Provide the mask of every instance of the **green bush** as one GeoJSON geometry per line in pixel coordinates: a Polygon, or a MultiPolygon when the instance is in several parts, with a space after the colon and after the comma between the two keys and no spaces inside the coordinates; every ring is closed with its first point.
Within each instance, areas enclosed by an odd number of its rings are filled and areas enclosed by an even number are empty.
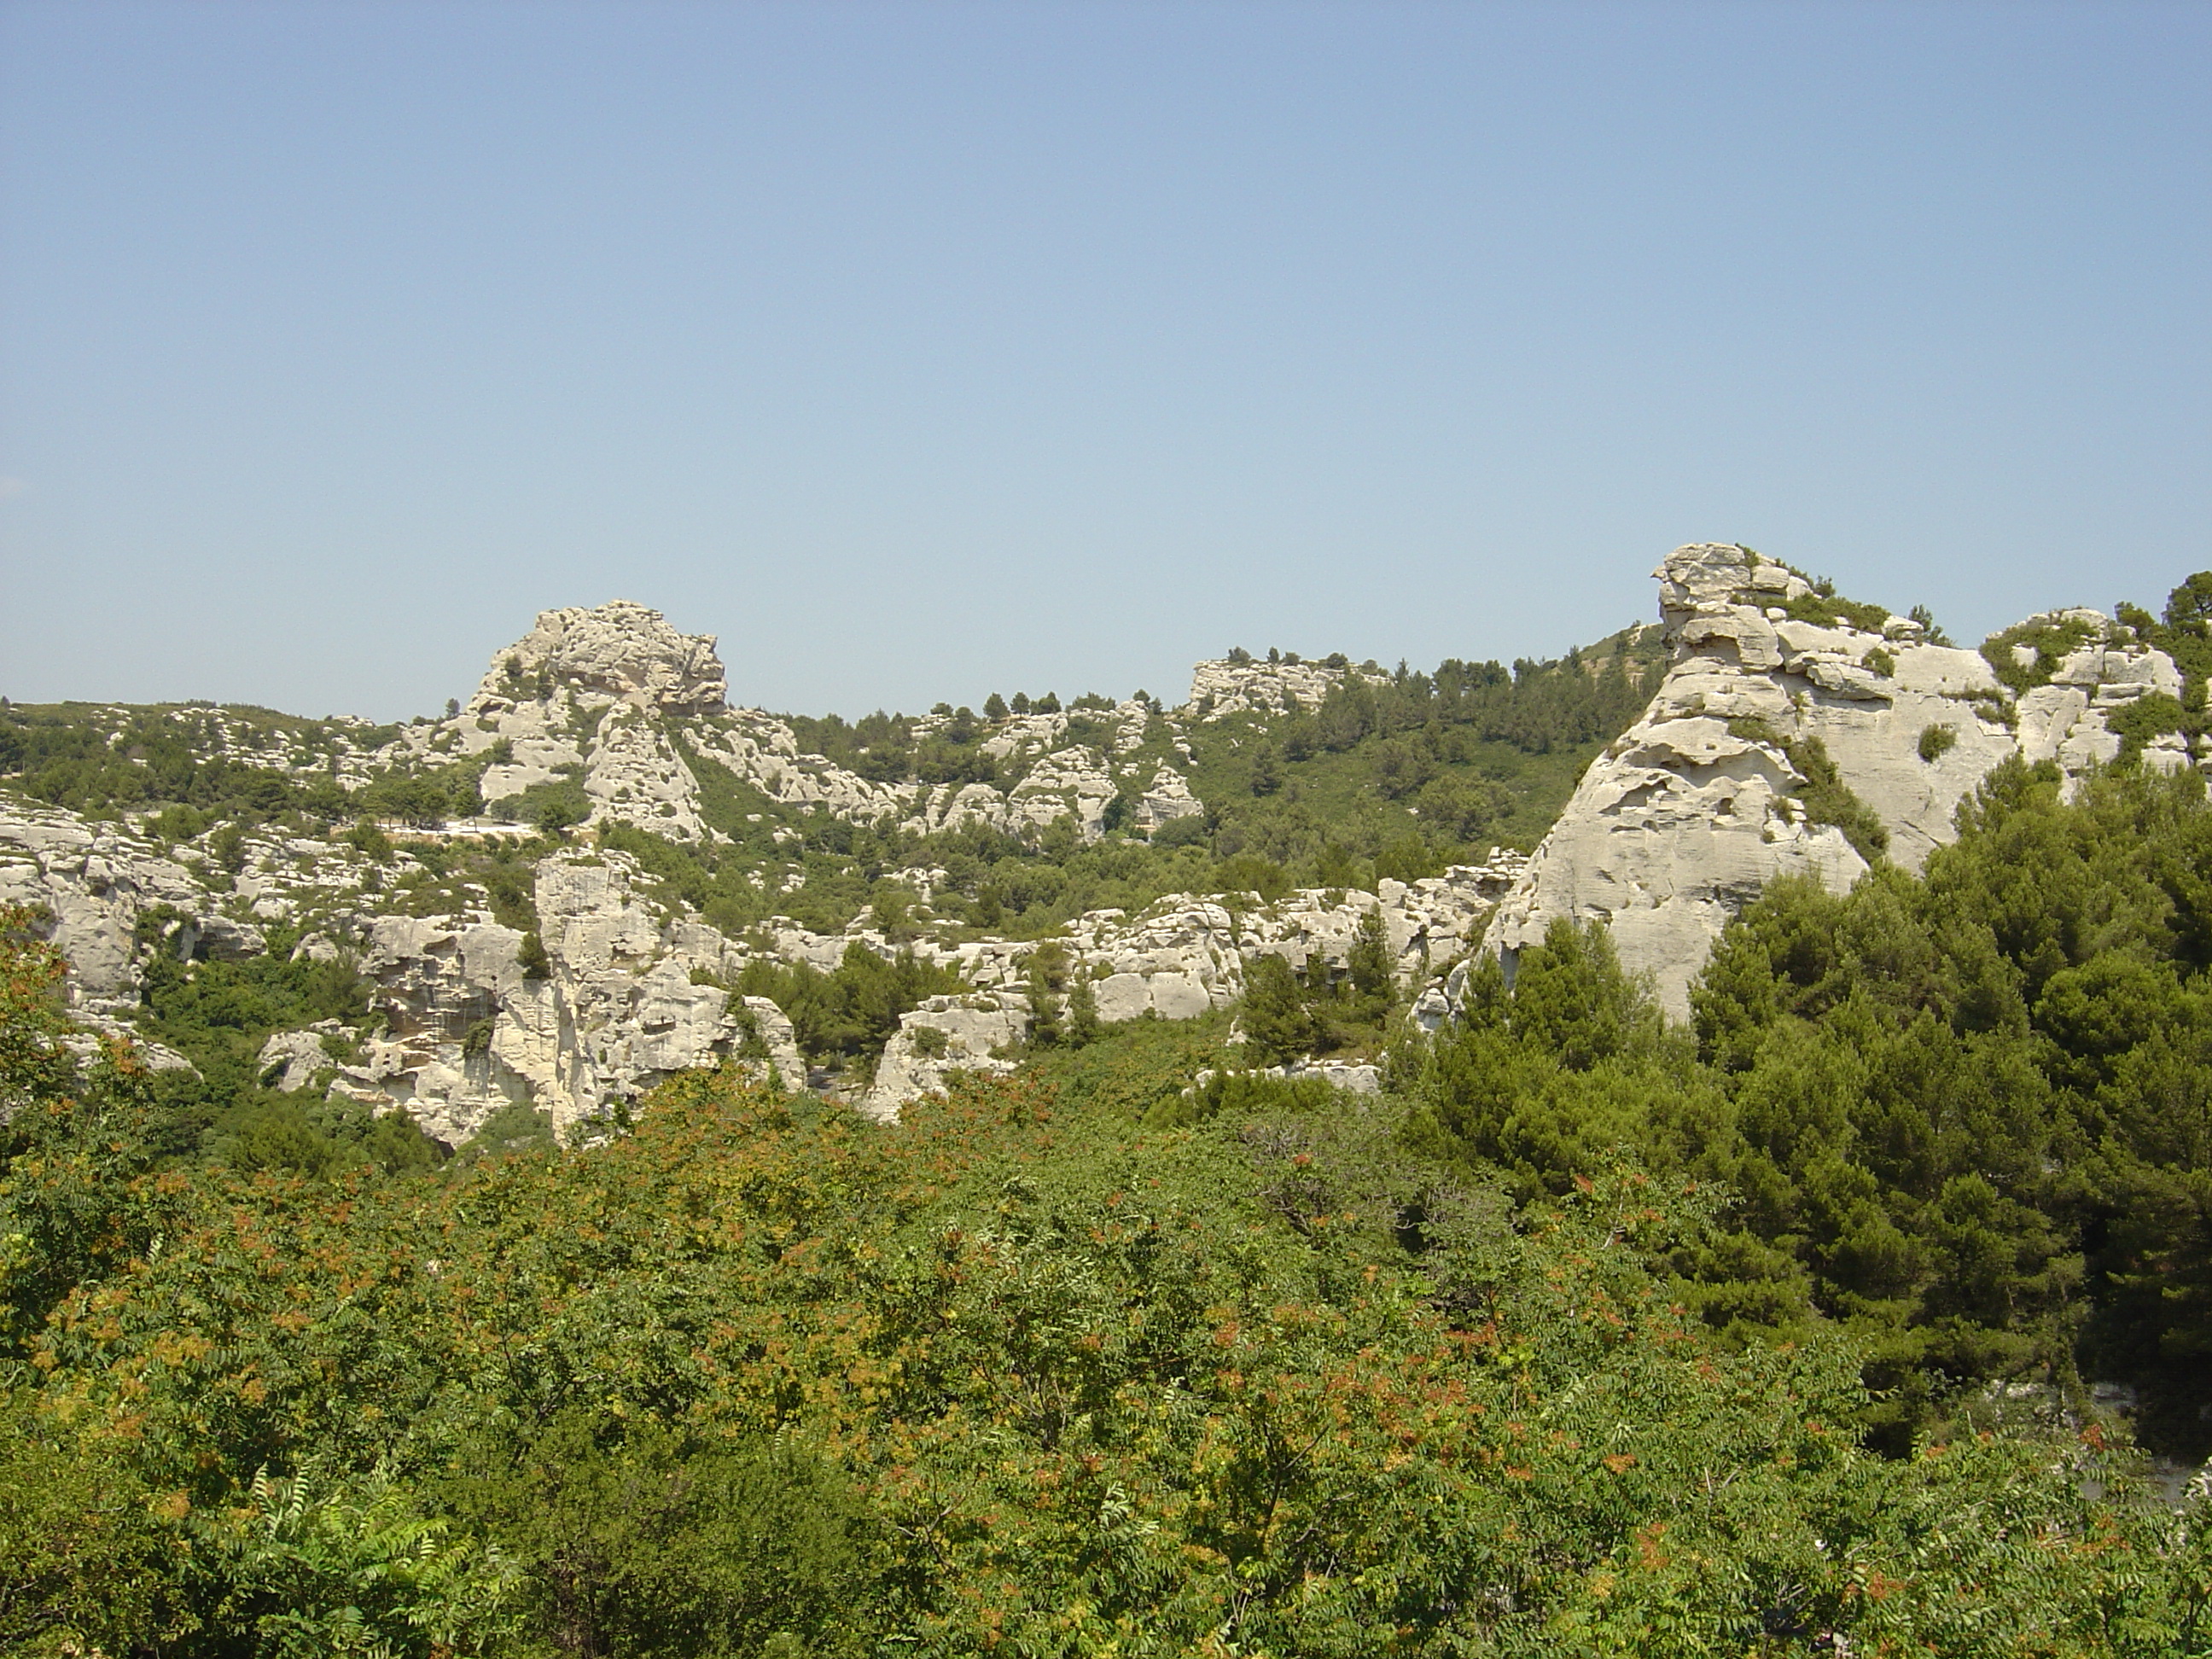
{"type": "Polygon", "coordinates": [[[1932,763],[1956,745],[1958,736],[1955,727],[1948,724],[1931,724],[1923,728],[1917,741],[1917,751],[1923,762],[1932,763]]]}
{"type": "Polygon", "coordinates": [[[836,969],[826,975],[804,963],[788,964],[756,957],[747,963],[736,988],[740,995],[767,997],[792,1021],[798,1046],[810,1059],[848,1058],[871,1068],[891,1035],[899,1029],[900,1017],[932,995],[957,994],[969,988],[957,975],[918,959],[908,950],[887,961],[856,941],[848,945],[836,969]]]}
{"type": "Polygon", "coordinates": [[[2108,727],[2121,738],[2123,756],[2138,753],[2152,738],[2172,733],[2191,733],[2204,726],[2201,717],[2193,720],[2181,702],[2169,694],[2153,692],[2112,708],[2106,715],[2108,727]]]}
{"type": "Polygon", "coordinates": [[[1786,601],[1784,607],[1790,619],[1829,628],[1846,626],[1865,632],[1879,633],[1892,614],[1881,605],[1846,599],[1818,590],[1786,601]]]}
{"type": "Polygon", "coordinates": [[[1790,760],[1806,781],[1798,797],[1810,823],[1836,826],[1868,863],[1874,864],[1886,858],[1889,832],[1879,816],[1848,787],[1820,738],[1809,736],[1785,745],[1790,760]]]}
{"type": "Polygon", "coordinates": [[[2021,623],[1991,636],[1979,648],[1998,680],[2017,696],[2048,682],[2065,656],[2087,644],[2094,636],[2094,625],[2084,620],[2070,618],[2057,622],[2034,621],[2021,623]],[[2014,654],[2014,647],[2027,647],[2034,653],[2032,662],[2023,666],[2014,654]]]}
{"type": "Polygon", "coordinates": [[[848,1483],[796,1445],[769,1439],[734,1444],[720,1437],[697,1441],[644,1421],[611,1438],[595,1407],[564,1411],[550,1423],[484,1437],[447,1494],[458,1514],[521,1571],[520,1620],[556,1651],[629,1654],[646,1659],[709,1659],[732,1653],[859,1654],[886,1554],[879,1531],[848,1483]]]}
{"type": "Polygon", "coordinates": [[[1309,1053],[1322,1033],[1307,1004],[1304,994],[1288,963],[1278,956],[1262,954],[1246,966],[1246,989],[1240,1012],[1243,1048],[1253,1060],[1261,1066],[1287,1063],[1309,1053]]]}
{"type": "Polygon", "coordinates": [[[551,977],[553,963],[539,933],[533,929],[525,933],[518,948],[518,959],[526,980],[537,982],[551,977]]]}

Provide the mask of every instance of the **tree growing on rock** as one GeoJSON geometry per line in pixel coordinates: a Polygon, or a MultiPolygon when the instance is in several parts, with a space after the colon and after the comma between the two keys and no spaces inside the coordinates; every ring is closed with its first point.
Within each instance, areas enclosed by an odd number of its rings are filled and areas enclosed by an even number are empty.
{"type": "Polygon", "coordinates": [[[1347,975],[1355,994],[1364,999],[1387,998],[1392,985],[1392,962],[1384,924],[1379,907],[1364,912],[1347,956],[1347,975]]]}
{"type": "MultiPolygon", "coordinates": [[[[1030,1007],[1030,1043],[1042,1048],[1057,1046],[1062,1040],[1063,994],[1070,975],[1069,956],[1064,942],[1050,939],[1040,944],[1028,959],[1025,977],[1030,1007]]],[[[1091,1010],[1095,1025],[1096,1007],[1093,1000],[1091,1010]]]]}

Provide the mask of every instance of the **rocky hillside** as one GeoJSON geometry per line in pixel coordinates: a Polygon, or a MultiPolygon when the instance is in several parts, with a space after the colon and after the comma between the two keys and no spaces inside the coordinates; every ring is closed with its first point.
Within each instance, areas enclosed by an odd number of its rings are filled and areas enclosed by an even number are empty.
{"type": "Polygon", "coordinates": [[[136,1032],[204,1125],[266,1090],[368,1114],[402,1112],[447,1146],[465,1143],[505,1112],[538,1110],[572,1138],[676,1071],[733,1060],[845,1095],[880,1115],[958,1069],[1005,1066],[1038,1018],[1192,1019],[1224,1014],[1244,997],[1254,963],[1278,958],[1307,987],[1345,983],[1363,942],[1423,1025],[1448,1017],[1453,972],[1480,943],[1510,962],[1557,919],[1601,920],[1674,1013],[1720,927],[1778,875],[1802,872],[1840,890],[1883,855],[1916,866],[1978,781],[2008,757],[2055,760],[2072,775],[2135,751],[2166,769],[2202,761],[2201,685],[2175,659],[2192,648],[2145,613],[2051,612],[1969,652],[1738,546],[1684,547],[1660,568],[1660,618],[1556,662],[1444,663],[1431,672],[1243,649],[1197,666],[1185,701],[1041,694],[848,721],[732,707],[717,645],[634,603],[545,611],[443,715],[396,726],[203,706],[0,708],[0,903],[33,907],[70,961],[70,1001],[87,1031],[136,1032]]]}
{"type": "Polygon", "coordinates": [[[396,727],[200,706],[15,708],[0,715],[0,903],[33,907],[72,964],[69,997],[88,1030],[137,1033],[161,1062],[200,1078],[204,1117],[258,1088],[408,1115],[441,1142],[460,1145],[509,1107],[539,1109],[567,1135],[680,1070],[736,1059],[851,1092],[878,1113],[1027,1032],[1032,957],[1051,939],[1103,1021],[1193,1018],[1234,1005],[1254,955],[1278,955],[1310,977],[1342,975],[1364,917],[1374,916],[1398,978],[1416,997],[1468,949],[1520,860],[1483,834],[1540,829],[1565,798],[1582,749],[1630,711],[1633,634],[1563,665],[1446,665],[1437,677],[1244,651],[1197,667],[1187,702],[1044,696],[845,723],[731,707],[714,640],[678,632],[658,611],[623,602],[544,613],[443,716],[396,727]],[[871,962],[912,964],[890,1029],[791,1021],[779,1005],[871,962]],[[965,997],[999,1019],[995,1037],[934,1048],[932,1030],[963,1026],[965,997]],[[303,988],[313,971],[355,988],[324,1009],[303,988]]]}
{"type": "Polygon", "coordinates": [[[2054,762],[2070,781],[2132,749],[2159,770],[2212,763],[2212,743],[2181,702],[2185,678],[2146,613],[2130,623],[2080,608],[2034,616],[1972,652],[1932,641],[1922,622],[1817,591],[1801,572],[1737,545],[1701,544],[1678,548],[1656,572],[1669,666],[1649,709],[1597,758],[1486,931],[1485,945],[1508,962],[1559,919],[1605,922],[1626,967],[1652,975],[1668,1012],[1686,1016],[1688,988],[1726,922],[1779,876],[1806,876],[1844,891],[1880,857],[1917,870],[1932,848],[1953,840],[1958,805],[2002,761],[2054,762]]]}

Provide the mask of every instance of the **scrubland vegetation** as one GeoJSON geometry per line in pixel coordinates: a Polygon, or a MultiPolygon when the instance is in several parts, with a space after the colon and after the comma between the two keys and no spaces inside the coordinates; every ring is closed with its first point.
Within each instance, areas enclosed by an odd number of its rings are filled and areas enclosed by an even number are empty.
{"type": "MultiPolygon", "coordinates": [[[[122,1050],[81,1067],[55,1047],[54,955],[18,924],[4,943],[0,1379],[0,1647],[48,1654],[2199,1654],[2212,1650],[2212,1519],[2204,1498],[2145,1486],[2148,1451],[2201,1458],[2212,1403],[2212,817],[2200,780],[2113,769],[2063,805],[2052,775],[2012,764],[1992,776],[1921,878],[1881,866],[1844,897],[1783,884],[1730,927],[1680,1029],[1667,1027],[1596,933],[1561,927],[1504,977],[1475,969],[1461,1022],[1427,1039],[1392,1013],[1388,984],[1254,986],[1246,1059],[1322,1040],[1330,1022],[1394,1033],[1380,1097],[1225,1069],[1221,1022],[1139,1022],[1039,1048],[1014,1077],[969,1082],[885,1128],[723,1073],[678,1078],[605,1146],[562,1152],[520,1123],[448,1163],[182,1155],[155,1085],[122,1050]]],[[[241,964],[229,994],[344,1000],[340,978],[258,986],[241,964]]]]}

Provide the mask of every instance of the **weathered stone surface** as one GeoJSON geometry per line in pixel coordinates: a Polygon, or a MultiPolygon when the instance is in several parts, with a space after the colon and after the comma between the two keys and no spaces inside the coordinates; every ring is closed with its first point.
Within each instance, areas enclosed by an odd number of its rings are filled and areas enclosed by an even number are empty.
{"type": "Polygon", "coordinates": [[[1165,824],[1183,818],[1204,816],[1205,805],[1190,790],[1185,776],[1164,763],[1157,767],[1152,781],[1139,797],[1132,816],[1132,828],[1149,836],[1165,824]]]}
{"type": "Polygon", "coordinates": [[[275,1033],[265,1041],[257,1064],[268,1085],[283,1092],[295,1093],[311,1088],[318,1073],[327,1071],[335,1078],[339,1061],[324,1045],[325,1035],[343,1040],[345,1028],[338,1022],[330,1019],[300,1030],[275,1033]]]}
{"type": "MultiPolygon", "coordinates": [[[[696,921],[664,918],[635,895],[635,865],[619,854],[574,854],[550,858],[539,867],[536,900],[551,971],[544,979],[527,978],[520,958],[520,933],[488,921],[386,916],[372,922],[360,968],[376,985],[373,1004],[385,1027],[356,1061],[339,1065],[332,1088],[379,1110],[405,1109],[434,1137],[457,1146],[508,1102],[530,1100],[544,1109],[566,1139],[616,1100],[633,1100],[675,1072],[738,1060],[799,1086],[806,1074],[787,1019],[766,998],[734,999],[720,981],[742,966],[742,956],[722,935],[696,921]]],[[[285,1060],[289,1087],[324,1065],[298,1034],[279,1034],[264,1054],[264,1065],[285,1060]]]]}
{"type": "Polygon", "coordinates": [[[726,674],[711,635],[685,635],[669,624],[660,612],[625,599],[592,608],[574,607],[540,612],[531,632],[495,657],[471,705],[471,713],[517,701],[520,686],[540,676],[575,691],[665,714],[709,714],[723,708],[726,693],[726,674]]]}
{"type": "Polygon", "coordinates": [[[623,821],[675,840],[696,841],[705,837],[705,826],[699,815],[697,781],[678,755],[667,733],[646,714],[621,709],[601,721],[582,782],[592,805],[591,822],[623,821]]]}
{"type": "MultiPolygon", "coordinates": [[[[1379,914],[1396,976],[1406,987],[1419,988],[1472,949],[1495,904],[1520,875],[1526,862],[1518,854],[1494,849],[1489,860],[1412,884],[1386,880],[1378,894],[1305,889],[1270,905],[1249,894],[1231,903],[1185,893],[1164,897],[1134,917],[1114,909],[1087,913],[1069,925],[1063,939],[1073,971],[1086,976],[1102,1022],[1114,1024],[1146,1016],[1188,1020],[1230,1006],[1243,994],[1247,966],[1260,955],[1279,955],[1304,972],[1341,976],[1365,915],[1379,914]]],[[[914,946],[918,955],[952,968],[981,988],[973,997],[933,1000],[890,1043],[861,1109],[880,1118],[892,1117],[906,1102],[941,1085],[945,1074],[1026,1033],[1027,1002],[1020,989],[1036,944],[975,940],[947,951],[924,939],[914,946]],[[911,1030],[936,1029],[960,1039],[947,1055],[925,1054],[911,1030]]],[[[894,948],[879,936],[857,927],[843,936],[819,936],[789,929],[775,935],[778,954],[827,968],[854,941],[885,955],[894,948]]],[[[1341,1087],[1365,1088],[1364,1077],[1333,1078],[1341,1087]]]]}
{"type": "Polygon", "coordinates": [[[1059,747],[1068,726],[1068,716],[1064,711],[1048,714],[1024,714],[1008,716],[981,745],[984,753],[1000,762],[1012,761],[1025,756],[1048,752],[1059,747]]]}
{"type": "Polygon", "coordinates": [[[220,896],[210,891],[198,873],[164,854],[158,845],[110,823],[90,823],[70,812],[0,797],[0,905],[21,905],[46,910],[53,917],[47,935],[70,963],[66,995],[71,1009],[87,1013],[114,1013],[136,1006],[143,981],[135,933],[141,914],[160,905],[176,910],[191,933],[179,954],[189,956],[204,938],[211,952],[241,956],[261,949],[261,935],[249,925],[222,914],[220,896]]]}
{"type": "Polygon", "coordinates": [[[1194,665],[1189,696],[1183,712],[1194,721],[1210,721],[1237,713],[1254,711],[1268,713],[1317,708],[1332,690],[1351,678],[1381,675],[1370,666],[1336,668],[1308,660],[1269,662],[1255,659],[1243,662],[1218,659],[1194,665]]]}
{"type": "Polygon", "coordinates": [[[872,1086],[858,1104],[862,1114],[879,1121],[894,1121],[906,1103],[945,1086],[946,1079],[955,1072],[1009,1072],[1016,1062],[994,1057],[993,1051],[1020,1042],[1027,1036],[1030,1015],[1026,999],[1015,993],[977,993],[962,997],[933,997],[903,1016],[900,1030],[891,1036],[878,1065],[872,1086]]]}
{"type": "Polygon", "coordinates": [[[1066,939],[1073,958],[1091,975],[1101,1019],[1112,1024],[1152,1012],[1167,1018],[1188,1018],[1229,1005],[1243,994],[1245,966],[1258,955],[1278,955],[1304,972],[1317,958],[1333,977],[1343,975],[1365,915],[1379,914],[1395,975],[1402,985],[1418,986],[1473,948],[1492,910],[1525,867],[1521,855],[1495,848],[1485,866],[1455,866],[1441,876],[1410,884],[1385,880],[1379,891],[1301,890],[1271,905],[1249,894],[1233,908],[1218,898],[1187,894],[1167,896],[1133,918],[1117,909],[1088,913],[1070,924],[1066,939]]]}
{"type": "MultiPolygon", "coordinates": [[[[1890,857],[1911,870],[1954,836],[1958,804],[2007,756],[2056,759],[2071,776],[2118,753],[2104,709],[2179,681],[2166,654],[2131,644],[2099,612],[2060,613],[2096,630],[2096,643],[2067,657],[2052,683],[2019,699],[2012,726],[1995,717],[2007,700],[1979,653],[1922,644],[1919,625],[1893,617],[1879,632],[1790,620],[1780,605],[1811,592],[1800,577],[1737,546],[1701,544],[1676,550],[1655,574],[1672,659],[1668,673],[1643,718],[1591,765],[1570,804],[1490,924],[1484,942],[1510,963],[1558,917],[1606,921],[1626,967],[1653,975],[1662,1006],[1676,1018],[1687,1014],[1687,989],[1724,924],[1780,875],[1806,873],[1841,891],[1867,868],[1838,830],[1808,823],[1800,798],[1807,784],[1784,745],[1818,740],[1844,782],[1887,826],[1890,857]],[[1951,745],[1930,761],[1920,754],[1923,732],[1949,727],[1951,745]]],[[[2161,750],[2162,764],[2187,763],[2178,742],[2161,750]]],[[[1425,1024],[1442,1017],[1431,999],[1416,1010],[1425,1024]]]]}
{"type": "MultiPolygon", "coordinates": [[[[605,606],[543,611],[531,634],[496,653],[475,696],[458,717],[406,728],[380,760],[430,768],[459,758],[485,757],[478,787],[489,813],[512,815],[526,790],[577,779],[588,801],[588,825],[624,822],[682,842],[708,839],[695,767],[715,765],[781,805],[823,809],[846,821],[898,826],[921,836],[974,826],[1028,835],[1068,818],[1085,842],[1097,838],[1118,787],[1107,756],[1093,746],[1066,744],[1070,713],[1013,714],[991,726],[978,747],[1000,768],[998,781],[936,785],[864,778],[819,755],[801,753],[790,724],[759,709],[726,708],[726,676],[712,636],[682,635],[657,611],[618,600],[605,606]]],[[[1212,717],[1235,708],[1311,706],[1350,672],[1310,664],[1200,664],[1194,678],[1212,717]]],[[[1133,815],[1140,831],[1204,811],[1181,774],[1163,767],[1133,815]]],[[[1114,755],[1140,749],[1156,716],[1150,704],[1133,698],[1087,716],[1112,725],[1114,755]]],[[[943,728],[947,717],[926,714],[913,721],[919,735],[943,728]]]]}
{"type": "MultiPolygon", "coordinates": [[[[1196,1018],[1234,1002],[1255,958],[1274,954],[1318,976],[1340,975],[1367,917],[1379,917],[1390,963],[1424,1026],[1445,1018],[1452,999],[1440,976],[1483,940],[1510,954],[1559,915],[1607,919],[1630,965],[1652,969],[1672,1010],[1721,926],[1778,874],[1798,869],[1840,887],[1864,867],[1837,831],[1806,823],[1790,746],[1818,738],[1847,782],[1890,828],[1892,855],[1913,866],[1950,836],[1957,802],[2006,754],[2055,759],[2072,777],[2119,750],[2110,715],[2140,696],[2180,689],[2172,663],[2092,611],[2055,614],[2089,640],[2014,707],[1978,653],[1928,645],[1917,623],[1890,617],[1875,631],[1793,620],[1803,579],[1733,547],[1680,549],[1657,573],[1674,660],[1645,716],[1598,760],[1533,865],[1510,854],[1376,892],[1303,890],[1282,896],[1170,895],[1134,916],[1100,910],[1070,924],[1065,942],[1104,1020],[1196,1018]],[[1948,726],[1948,750],[1923,761],[1922,733],[1948,726]]],[[[823,935],[775,917],[740,944],[662,896],[623,854],[569,849],[540,864],[534,897],[549,971],[525,976],[519,933],[462,894],[456,915],[399,915],[386,894],[418,882],[435,859],[268,829],[167,848],[134,831],[0,797],[0,901],[45,906],[71,967],[68,993],[84,1048],[136,1005],[151,951],[212,960],[259,953],[277,926],[296,930],[301,958],[357,962],[373,986],[373,1026],[278,1034],[263,1057],[288,1087],[327,1086],[382,1110],[407,1110],[442,1140],[464,1140],[508,1101],[534,1100],[569,1137],[677,1070],[737,1060],[799,1082],[805,1073],[787,1020],[769,1003],[728,992],[752,951],[831,971],[851,948],[896,954],[872,915],[823,935]]],[[[1188,782],[1196,725],[1242,709],[1310,708],[1363,668],[1260,662],[1200,665],[1190,704],[1168,716],[1146,701],[1012,718],[979,729],[996,781],[928,785],[866,778],[800,749],[790,723],[726,702],[713,639],[679,634],[655,612],[621,604],[542,614],[532,633],[498,656],[463,714],[405,728],[379,757],[431,769],[474,757],[495,808],[533,787],[566,782],[599,825],[626,822],[682,842],[714,838],[704,802],[728,796],[720,771],[781,805],[921,834],[974,824],[1034,838],[1059,824],[1095,838],[1120,792],[1142,834],[1206,811],[1188,782]]],[[[918,1011],[894,1041],[865,1103],[880,1115],[1025,1031],[1029,941],[932,939],[925,912],[916,955],[956,970],[976,992],[918,1011]]],[[[300,769],[282,742],[216,711],[204,714],[258,764],[300,769]]],[[[2168,769],[2212,761],[2176,733],[2150,739],[2145,763],[2168,769]]],[[[749,878],[770,898],[803,878],[796,854],[749,878]]],[[[370,750],[339,746],[327,775],[362,782],[370,750]]],[[[943,870],[908,873],[924,902],[944,884],[943,870]]]]}

